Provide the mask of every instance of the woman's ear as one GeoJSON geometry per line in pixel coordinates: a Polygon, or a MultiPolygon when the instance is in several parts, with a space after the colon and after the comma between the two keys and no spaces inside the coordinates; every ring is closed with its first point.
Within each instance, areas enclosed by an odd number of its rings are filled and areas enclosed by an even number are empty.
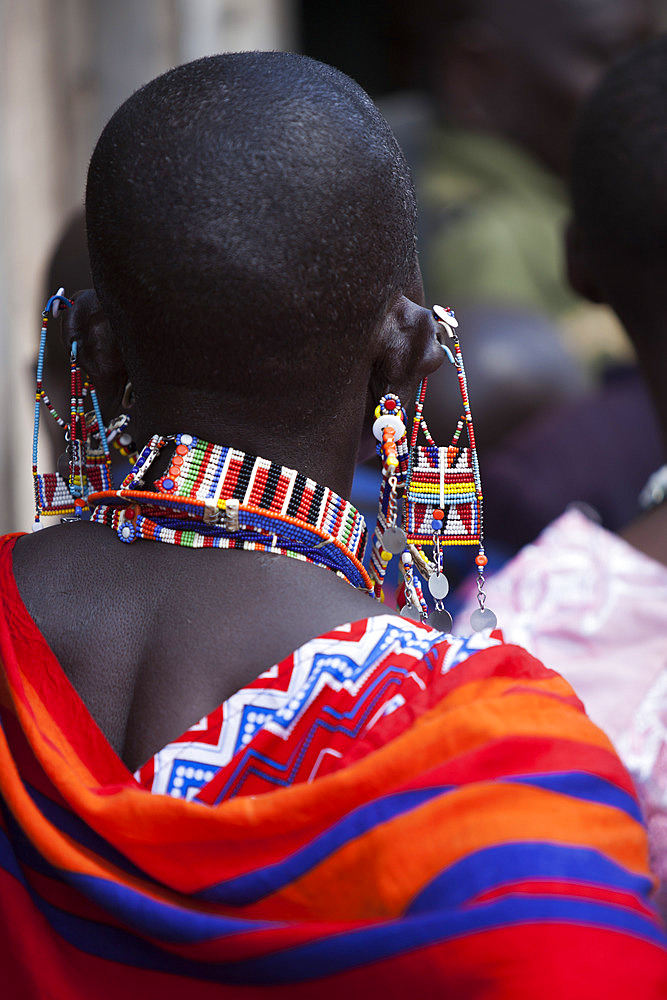
{"type": "Polygon", "coordinates": [[[77,341],[77,359],[82,369],[92,380],[106,416],[114,416],[128,380],[126,369],[108,320],[104,313],[94,290],[88,289],[73,294],[73,303],[63,314],[62,334],[68,353],[73,341],[77,341]]]}
{"type": "Polygon", "coordinates": [[[411,391],[424,378],[439,368],[446,356],[440,344],[438,336],[440,328],[431,310],[401,295],[388,312],[379,333],[379,350],[373,372],[373,385],[378,387],[380,395],[390,386],[400,395],[402,388],[411,391]]]}

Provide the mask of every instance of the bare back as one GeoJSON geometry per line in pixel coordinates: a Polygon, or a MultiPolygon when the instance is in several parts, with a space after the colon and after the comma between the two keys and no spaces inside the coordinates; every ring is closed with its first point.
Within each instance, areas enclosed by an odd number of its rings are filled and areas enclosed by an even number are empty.
{"type": "Polygon", "coordinates": [[[308,640],[345,622],[387,613],[387,609],[323,568],[280,556],[233,550],[193,550],[152,542],[124,544],[104,526],[85,523],[56,526],[18,539],[14,552],[14,573],[23,602],[69,678],[112,746],[132,771],[244,685],[308,640]]]}

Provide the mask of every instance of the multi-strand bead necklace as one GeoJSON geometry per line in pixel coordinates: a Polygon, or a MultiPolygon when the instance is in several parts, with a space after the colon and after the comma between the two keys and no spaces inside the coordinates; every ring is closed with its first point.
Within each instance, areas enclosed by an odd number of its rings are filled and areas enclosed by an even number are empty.
{"type": "Polygon", "coordinates": [[[362,563],[367,534],[365,520],[352,504],[297,471],[230,447],[210,443],[188,434],[178,434],[172,437],[154,435],[140,454],[132,472],[118,490],[107,490],[89,494],[88,502],[93,509],[92,520],[112,527],[123,542],[131,543],[138,539],[149,539],[187,547],[241,549],[277,553],[326,567],[358,588],[372,592],[372,583],[362,563]],[[167,471],[147,489],[143,479],[160,454],[168,459],[167,471]]]}

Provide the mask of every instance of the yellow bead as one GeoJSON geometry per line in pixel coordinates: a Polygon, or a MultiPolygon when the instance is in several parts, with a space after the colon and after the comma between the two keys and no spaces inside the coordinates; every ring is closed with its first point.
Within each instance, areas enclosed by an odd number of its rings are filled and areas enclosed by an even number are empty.
{"type": "Polygon", "coordinates": [[[394,468],[398,467],[399,463],[398,458],[394,455],[389,455],[386,460],[387,466],[394,468]]]}
{"type": "Polygon", "coordinates": [[[376,418],[379,418],[381,414],[381,409],[379,405],[375,408],[374,414],[376,418]]]}
{"type": "Polygon", "coordinates": [[[380,557],[383,562],[388,563],[392,558],[392,553],[386,550],[381,550],[380,557]]]}

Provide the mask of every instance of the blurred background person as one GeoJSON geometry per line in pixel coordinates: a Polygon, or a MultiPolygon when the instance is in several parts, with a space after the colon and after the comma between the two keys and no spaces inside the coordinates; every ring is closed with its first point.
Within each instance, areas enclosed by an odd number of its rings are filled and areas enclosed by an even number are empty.
{"type": "MultiPolygon", "coordinates": [[[[661,454],[657,420],[629,340],[609,307],[588,302],[567,282],[562,238],[568,213],[567,175],[572,124],[578,108],[608,67],[656,31],[656,7],[652,0],[508,0],[500,5],[489,0],[425,0],[418,10],[415,38],[425,57],[436,118],[425,133],[420,182],[423,230],[421,255],[428,298],[437,287],[459,314],[484,472],[487,538],[498,559],[518,550],[574,500],[594,509],[604,526],[617,531],[633,517],[637,493],[661,454]],[[626,455],[623,477],[617,474],[617,449],[626,455]]],[[[437,414],[429,419],[436,435],[443,438],[457,413],[443,370],[432,380],[431,397],[438,396],[437,414]]]]}
{"type": "Polygon", "coordinates": [[[623,332],[588,312],[585,325],[569,322],[585,305],[569,286],[564,275],[561,237],[568,210],[566,186],[571,128],[577,109],[607,68],[650,35],[653,28],[651,0],[544,0],[539,5],[527,0],[428,0],[422,24],[432,90],[439,121],[431,133],[422,179],[423,205],[430,214],[422,252],[428,293],[443,287],[458,306],[481,304],[522,308],[555,321],[575,364],[598,365],[611,357],[630,357],[623,332]]]}
{"type": "MultiPolygon", "coordinates": [[[[611,737],[641,789],[652,842],[655,869],[664,883],[667,879],[667,463],[655,469],[641,495],[641,512],[619,537],[575,510],[567,512],[499,572],[488,587],[505,637],[523,645],[570,680],[592,717],[611,737]]],[[[612,69],[583,109],[575,135],[571,182],[574,217],[568,233],[568,266],[573,287],[594,302],[608,302],[629,334],[652,395],[662,434],[662,463],[667,459],[667,336],[667,290],[664,279],[667,262],[667,192],[664,182],[667,165],[667,35],[646,45],[612,69]]],[[[616,445],[616,474],[619,481],[625,476],[627,450],[616,445]]],[[[581,460],[574,442],[570,458],[575,466],[581,460]]],[[[662,911],[667,918],[667,889],[662,889],[662,911]]]]}

